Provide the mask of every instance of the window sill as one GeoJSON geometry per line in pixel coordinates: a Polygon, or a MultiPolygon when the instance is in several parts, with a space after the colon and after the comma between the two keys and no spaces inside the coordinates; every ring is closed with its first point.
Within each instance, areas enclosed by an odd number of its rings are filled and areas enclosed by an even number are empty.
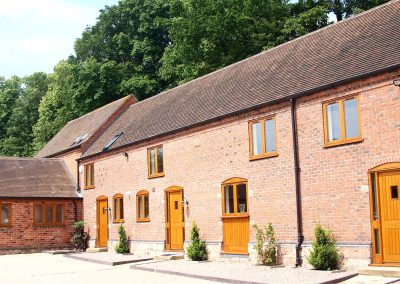
{"type": "Polygon", "coordinates": [[[323,147],[323,148],[327,148],[339,146],[344,145],[350,144],[363,142],[365,140],[361,137],[355,137],[357,138],[353,138],[344,140],[340,140],[332,142],[326,143],[325,144],[323,147]]]}
{"type": "Polygon", "coordinates": [[[88,190],[93,189],[96,187],[94,186],[88,186],[83,188],[85,189],[83,190],[88,190]]]}
{"type": "Polygon", "coordinates": [[[249,216],[249,214],[248,213],[245,213],[241,214],[236,214],[224,215],[223,214],[222,219],[235,218],[248,218],[249,216]]]}
{"type": "Polygon", "coordinates": [[[35,224],[32,226],[37,227],[63,227],[67,225],[64,224],[53,224],[55,225],[51,224],[35,224]]]}
{"type": "Polygon", "coordinates": [[[5,228],[12,227],[12,224],[0,224],[0,228],[5,227],[5,228]]]}
{"type": "Polygon", "coordinates": [[[277,152],[268,152],[270,153],[262,154],[263,155],[250,156],[250,161],[263,159],[275,157],[279,156],[279,153],[277,152]]]}
{"type": "Polygon", "coordinates": [[[114,219],[113,222],[115,224],[120,223],[124,223],[125,222],[124,219],[114,219]]]}
{"type": "Polygon", "coordinates": [[[148,179],[158,178],[163,177],[166,175],[163,173],[159,173],[159,174],[150,175],[149,174],[148,179]]]}
{"type": "Polygon", "coordinates": [[[137,223],[143,223],[150,222],[150,219],[137,219],[137,223]]]}

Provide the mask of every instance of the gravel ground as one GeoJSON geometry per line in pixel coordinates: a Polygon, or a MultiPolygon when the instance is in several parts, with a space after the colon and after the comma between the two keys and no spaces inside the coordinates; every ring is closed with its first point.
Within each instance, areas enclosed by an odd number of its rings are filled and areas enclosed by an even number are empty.
{"type": "Polygon", "coordinates": [[[246,281],[264,283],[277,283],[281,284],[292,283],[319,283],[347,276],[355,272],[340,272],[318,271],[302,268],[281,267],[271,268],[263,266],[258,266],[247,263],[206,262],[198,262],[183,260],[177,260],[175,261],[151,261],[144,264],[137,264],[135,266],[159,270],[163,270],[197,275],[224,278],[228,279],[246,281]]]}

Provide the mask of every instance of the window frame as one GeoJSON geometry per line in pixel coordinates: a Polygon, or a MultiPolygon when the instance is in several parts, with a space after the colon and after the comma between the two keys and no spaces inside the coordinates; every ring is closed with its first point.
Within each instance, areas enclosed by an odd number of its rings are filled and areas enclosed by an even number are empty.
{"type": "Polygon", "coordinates": [[[147,153],[148,169],[148,177],[149,179],[152,178],[164,177],[165,176],[165,172],[164,153],[164,149],[163,152],[163,160],[162,158],[163,164],[163,172],[158,172],[158,149],[161,148],[163,149],[163,145],[156,145],[158,146],[154,146],[147,149],[147,153]],[[155,173],[153,174],[151,174],[151,158],[150,154],[151,150],[155,150],[155,173]]]}
{"type": "Polygon", "coordinates": [[[353,143],[361,142],[364,140],[362,136],[361,119],[360,105],[360,101],[359,94],[354,94],[347,96],[337,98],[323,102],[322,106],[323,122],[324,144],[324,148],[332,147],[342,145],[353,143]],[[346,138],[346,130],[345,115],[344,102],[352,99],[356,99],[357,103],[358,121],[358,136],[349,138],[346,138]],[[332,141],[329,141],[328,119],[327,114],[328,116],[327,108],[329,105],[339,103],[339,109],[340,131],[340,135],[341,139],[332,141]]]}
{"type": "Polygon", "coordinates": [[[121,217],[121,199],[122,201],[122,217],[124,217],[124,198],[123,194],[118,194],[120,193],[113,195],[113,223],[124,223],[124,218],[120,218],[121,217]],[[117,213],[115,210],[115,208],[119,209],[118,210],[118,218],[116,218],[117,213]],[[116,208],[115,206],[115,202],[117,202],[117,206],[116,208]]]}
{"type": "Polygon", "coordinates": [[[89,163],[84,165],[84,190],[93,189],[95,188],[95,182],[94,167],[94,163],[89,163]],[[88,179],[87,178],[89,172],[89,177],[90,183],[88,183],[88,179]],[[88,170],[89,169],[91,170],[88,170]]]}
{"type": "Polygon", "coordinates": [[[222,217],[225,218],[244,217],[248,217],[249,215],[249,199],[248,201],[249,195],[248,182],[246,179],[240,178],[232,178],[227,180],[221,184],[221,191],[222,197],[221,195],[222,205],[222,217]],[[240,184],[245,184],[246,186],[246,212],[242,213],[238,212],[237,195],[237,185],[242,185],[240,184]],[[228,185],[234,186],[233,187],[233,191],[234,209],[234,213],[226,213],[225,206],[225,196],[224,187],[228,185]]]}
{"type": "Polygon", "coordinates": [[[8,227],[12,226],[12,203],[10,202],[3,202],[5,203],[0,203],[0,227],[8,227]],[[5,207],[6,205],[9,209],[9,220],[8,224],[3,224],[1,220],[2,220],[2,210],[1,210],[3,206],[5,207]]]}
{"type": "Polygon", "coordinates": [[[33,203],[33,225],[36,226],[64,226],[65,224],[65,217],[66,213],[65,208],[65,203],[61,203],[57,202],[58,203],[51,202],[53,203],[33,203]],[[53,223],[46,223],[46,207],[50,207],[49,206],[53,207],[53,223]],[[36,223],[35,218],[35,208],[39,206],[43,207],[42,208],[42,222],[40,223],[36,223]],[[56,219],[57,214],[56,209],[60,204],[62,207],[62,223],[57,223],[56,221],[57,217],[56,219]]]}
{"type": "Polygon", "coordinates": [[[136,221],[139,222],[150,222],[150,203],[149,192],[146,190],[140,190],[136,195],[136,221]],[[139,210],[139,197],[142,197],[142,212],[140,213],[144,214],[141,216],[145,216],[145,196],[149,197],[148,198],[149,217],[145,218],[146,217],[140,218],[139,215],[140,217],[139,210]]]}
{"type": "Polygon", "coordinates": [[[279,155],[278,151],[277,134],[276,115],[269,115],[271,116],[267,116],[255,119],[248,122],[249,142],[249,149],[250,161],[255,160],[273,157],[275,157],[279,155]],[[274,121],[274,125],[275,137],[274,135],[275,141],[275,151],[269,152],[266,151],[266,143],[265,124],[267,120],[272,120],[274,121]],[[262,149],[262,153],[257,155],[253,155],[253,132],[252,128],[253,124],[257,124],[255,123],[261,123],[261,137],[262,141],[261,145],[262,149]]]}

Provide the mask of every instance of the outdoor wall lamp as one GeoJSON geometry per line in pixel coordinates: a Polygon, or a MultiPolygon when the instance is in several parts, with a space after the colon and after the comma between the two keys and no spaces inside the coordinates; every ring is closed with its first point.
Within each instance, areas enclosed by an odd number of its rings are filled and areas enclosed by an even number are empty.
{"type": "Polygon", "coordinates": [[[182,201],[182,205],[186,205],[186,207],[189,203],[188,199],[186,198],[188,197],[184,197],[184,199],[182,201]]]}
{"type": "Polygon", "coordinates": [[[395,86],[400,87],[400,78],[393,80],[394,87],[395,86]]]}

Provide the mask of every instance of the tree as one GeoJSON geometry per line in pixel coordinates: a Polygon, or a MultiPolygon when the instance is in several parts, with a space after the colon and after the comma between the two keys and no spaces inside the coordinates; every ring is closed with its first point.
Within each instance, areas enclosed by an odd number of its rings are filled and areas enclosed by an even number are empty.
{"type": "Polygon", "coordinates": [[[199,261],[207,260],[208,258],[208,253],[206,243],[200,239],[199,233],[199,229],[196,223],[194,221],[191,229],[190,238],[191,241],[187,248],[187,254],[190,260],[199,261]]]}
{"type": "Polygon", "coordinates": [[[342,19],[347,18],[355,14],[357,14],[367,10],[385,3],[390,0],[329,0],[330,8],[330,12],[333,12],[335,14],[337,21],[341,21],[342,19]]]}
{"type": "Polygon", "coordinates": [[[125,229],[122,223],[121,222],[119,228],[118,226],[119,241],[117,245],[115,246],[115,250],[116,252],[121,254],[125,253],[129,253],[129,247],[128,240],[125,229]]]}
{"type": "Polygon", "coordinates": [[[38,108],[42,97],[46,94],[48,86],[48,79],[45,73],[38,72],[21,80],[21,84],[23,87],[21,90],[21,94],[16,102],[6,126],[6,136],[1,143],[2,149],[2,154],[8,156],[31,156],[34,154],[33,143],[33,127],[39,118],[38,108]]]}
{"type": "Polygon", "coordinates": [[[254,223],[253,228],[256,232],[256,243],[255,248],[257,252],[258,257],[257,261],[259,264],[271,266],[276,264],[277,251],[275,241],[275,233],[273,228],[272,223],[269,223],[263,227],[265,228],[261,228],[254,223]]]}
{"type": "Polygon", "coordinates": [[[309,263],[317,270],[331,270],[338,269],[339,267],[340,256],[338,248],[337,248],[335,239],[332,234],[331,231],[323,229],[321,225],[317,224],[315,227],[315,238],[312,244],[312,249],[308,258],[309,263]]]}

